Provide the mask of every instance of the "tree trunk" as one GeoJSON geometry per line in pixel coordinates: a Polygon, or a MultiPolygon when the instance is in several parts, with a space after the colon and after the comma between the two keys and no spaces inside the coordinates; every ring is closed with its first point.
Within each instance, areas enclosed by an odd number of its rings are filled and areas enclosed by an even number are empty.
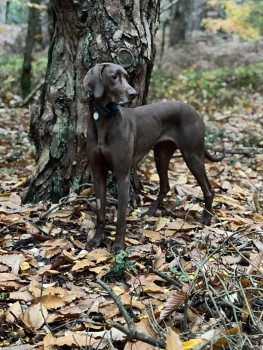
{"type": "MultiPolygon", "coordinates": [[[[31,89],[31,71],[32,63],[31,65],[32,57],[32,53],[35,41],[35,35],[39,33],[40,25],[39,13],[39,9],[34,7],[30,7],[28,15],[28,28],[26,42],[26,46],[24,52],[24,56],[22,72],[21,79],[21,85],[23,96],[24,98],[30,93],[31,89]]],[[[34,4],[40,5],[41,0],[34,0],[34,4]]]]}
{"type": "Polygon", "coordinates": [[[28,190],[24,198],[24,202],[36,202],[42,200],[49,200],[56,202],[62,197],[68,194],[71,188],[77,191],[80,185],[90,182],[90,174],[89,163],[86,156],[87,138],[87,129],[90,125],[90,112],[85,91],[83,87],[83,78],[87,71],[97,63],[110,61],[121,64],[127,69],[130,75],[130,82],[139,93],[136,103],[140,105],[145,102],[154,58],[154,49],[153,40],[159,17],[160,0],[130,0],[126,1],[116,0],[107,1],[79,0],[54,0],[55,28],[53,39],[49,51],[48,65],[45,82],[40,102],[31,112],[31,132],[36,148],[36,167],[28,190]]]}
{"type": "Polygon", "coordinates": [[[6,22],[6,14],[7,4],[6,0],[0,0],[0,24],[5,24],[6,22]]]}
{"type": "Polygon", "coordinates": [[[179,43],[183,41],[189,37],[194,30],[200,30],[201,26],[201,22],[204,14],[204,10],[205,0],[178,0],[175,6],[172,7],[170,22],[170,43],[172,47],[179,43]]]}

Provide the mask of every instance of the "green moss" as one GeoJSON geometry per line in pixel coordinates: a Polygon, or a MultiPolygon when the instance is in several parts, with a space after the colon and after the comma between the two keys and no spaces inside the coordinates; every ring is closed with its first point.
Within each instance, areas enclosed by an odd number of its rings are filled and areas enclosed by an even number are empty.
{"type": "Polygon", "coordinates": [[[56,137],[52,139],[51,152],[52,157],[57,159],[61,158],[64,153],[66,149],[67,139],[69,124],[69,120],[68,112],[65,106],[61,105],[61,103],[55,107],[55,112],[57,119],[56,123],[53,128],[53,135],[56,137]]]}
{"type": "Polygon", "coordinates": [[[55,173],[53,179],[52,183],[53,191],[56,197],[57,194],[60,198],[61,190],[61,178],[56,174],[55,173]]]}
{"type": "Polygon", "coordinates": [[[80,179],[78,177],[74,177],[73,180],[72,186],[73,186],[74,191],[78,191],[80,187],[80,179]]]}

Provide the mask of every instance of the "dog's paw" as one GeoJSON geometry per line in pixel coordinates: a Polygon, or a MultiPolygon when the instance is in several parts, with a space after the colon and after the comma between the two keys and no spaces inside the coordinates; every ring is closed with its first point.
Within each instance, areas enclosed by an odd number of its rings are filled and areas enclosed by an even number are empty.
{"type": "Polygon", "coordinates": [[[115,253],[119,253],[120,251],[124,251],[125,249],[125,244],[121,242],[117,242],[115,241],[112,246],[112,251],[115,253]]]}
{"type": "Polygon", "coordinates": [[[156,209],[152,208],[148,208],[150,209],[146,211],[139,216],[142,218],[146,216],[155,216],[156,213],[156,209]]]}
{"type": "Polygon", "coordinates": [[[198,220],[199,223],[203,225],[208,226],[211,224],[211,217],[203,216],[198,220]]]}
{"type": "Polygon", "coordinates": [[[102,242],[103,237],[101,236],[97,236],[95,235],[87,244],[90,249],[95,249],[100,247],[102,242]]]}

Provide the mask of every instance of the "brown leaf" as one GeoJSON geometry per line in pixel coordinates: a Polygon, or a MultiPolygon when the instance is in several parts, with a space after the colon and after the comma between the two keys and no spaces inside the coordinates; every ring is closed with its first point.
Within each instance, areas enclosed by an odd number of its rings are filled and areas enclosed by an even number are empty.
{"type": "Polygon", "coordinates": [[[66,300],[62,297],[60,297],[56,295],[44,295],[41,300],[46,309],[56,309],[65,306],[66,302],[66,300]]]}
{"type": "Polygon", "coordinates": [[[142,310],[146,307],[144,305],[141,301],[137,300],[133,297],[127,294],[123,294],[122,296],[121,294],[121,300],[124,306],[129,309],[130,308],[136,308],[142,310]]]}
{"type": "Polygon", "coordinates": [[[154,350],[158,348],[154,347],[151,345],[141,341],[128,341],[125,346],[124,349],[125,350],[154,350]]]}
{"type": "Polygon", "coordinates": [[[184,301],[186,293],[182,291],[176,291],[173,295],[168,298],[164,305],[164,307],[161,311],[160,315],[160,319],[163,320],[166,318],[179,307],[184,303],[184,301]]]}
{"type": "Polygon", "coordinates": [[[2,255],[0,255],[0,263],[2,263],[12,268],[12,273],[17,274],[18,274],[20,265],[21,264],[25,261],[25,257],[21,254],[11,254],[13,255],[5,254],[2,255]]]}
{"type": "Polygon", "coordinates": [[[73,267],[72,266],[72,271],[83,271],[88,268],[96,266],[96,264],[90,260],[88,259],[85,259],[77,261],[73,267]]]}
{"type": "Polygon", "coordinates": [[[12,323],[15,322],[15,317],[12,315],[15,315],[17,319],[19,319],[22,313],[22,309],[20,304],[18,301],[10,305],[6,313],[6,320],[12,323]]]}
{"type": "Polygon", "coordinates": [[[33,299],[32,295],[29,291],[25,290],[24,291],[20,291],[12,292],[9,293],[9,299],[12,300],[21,300],[27,302],[31,301],[33,299]]]}
{"type": "Polygon", "coordinates": [[[44,305],[40,303],[30,306],[28,309],[27,308],[24,312],[22,319],[23,323],[29,328],[32,328],[36,330],[41,328],[44,323],[45,322],[44,317],[46,318],[48,314],[48,313],[44,305]]]}
{"type": "Polygon", "coordinates": [[[170,220],[164,217],[159,217],[158,220],[155,225],[155,230],[158,231],[159,231],[166,226],[166,225],[169,221],[170,220]]]}
{"type": "Polygon", "coordinates": [[[179,335],[170,327],[168,327],[166,337],[166,350],[183,350],[182,342],[180,339],[179,335]]]}
{"type": "Polygon", "coordinates": [[[171,222],[167,224],[167,228],[170,230],[190,230],[197,227],[199,225],[197,224],[192,224],[188,223],[184,220],[180,219],[178,219],[173,222],[171,222]]]}
{"type": "Polygon", "coordinates": [[[150,241],[154,243],[161,240],[162,239],[162,235],[159,232],[151,230],[142,230],[143,235],[148,238],[150,239],[150,241]]]}
{"type": "Polygon", "coordinates": [[[158,250],[156,254],[155,258],[153,262],[153,267],[158,270],[162,268],[161,267],[165,264],[166,260],[165,255],[166,255],[164,251],[163,253],[161,247],[158,247],[158,250]]]}
{"type": "Polygon", "coordinates": [[[20,289],[22,285],[19,282],[21,281],[19,277],[13,274],[9,273],[1,273],[0,276],[0,289],[5,291],[9,291],[16,290],[20,289]]]}

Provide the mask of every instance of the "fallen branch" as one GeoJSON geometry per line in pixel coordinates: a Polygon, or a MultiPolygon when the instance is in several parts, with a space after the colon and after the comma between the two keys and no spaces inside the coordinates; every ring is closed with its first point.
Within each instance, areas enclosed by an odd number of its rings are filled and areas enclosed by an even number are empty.
{"type": "MultiPolygon", "coordinates": [[[[227,154],[241,154],[245,155],[258,154],[262,154],[263,150],[262,148],[256,147],[247,147],[243,149],[226,149],[225,152],[227,154]]],[[[217,152],[221,153],[222,151],[222,149],[217,149],[217,148],[213,150],[215,153],[217,152]]]]}
{"type": "Polygon", "coordinates": [[[44,81],[40,81],[42,82],[38,82],[40,83],[35,86],[37,87],[34,87],[34,88],[25,98],[20,104],[20,107],[24,107],[30,100],[35,94],[42,86],[44,83],[44,81]]]}
{"type": "Polygon", "coordinates": [[[167,274],[157,270],[153,269],[153,273],[154,273],[160,277],[173,285],[178,289],[181,290],[183,288],[183,284],[178,280],[167,275],[167,274]]]}
{"type": "Polygon", "coordinates": [[[25,223],[23,222],[14,222],[16,223],[12,223],[3,227],[0,231],[0,234],[3,233],[9,229],[15,226],[17,226],[24,225],[25,227],[25,223]]]}
{"type": "Polygon", "coordinates": [[[165,350],[165,341],[163,340],[159,340],[157,339],[140,332],[134,327],[133,322],[126,309],[122,303],[120,299],[108,285],[101,280],[98,280],[99,285],[108,293],[115,303],[119,309],[123,316],[127,324],[128,328],[123,327],[122,325],[114,321],[110,320],[107,321],[108,324],[119,330],[125,334],[126,334],[128,339],[135,339],[160,348],[165,350]]]}

